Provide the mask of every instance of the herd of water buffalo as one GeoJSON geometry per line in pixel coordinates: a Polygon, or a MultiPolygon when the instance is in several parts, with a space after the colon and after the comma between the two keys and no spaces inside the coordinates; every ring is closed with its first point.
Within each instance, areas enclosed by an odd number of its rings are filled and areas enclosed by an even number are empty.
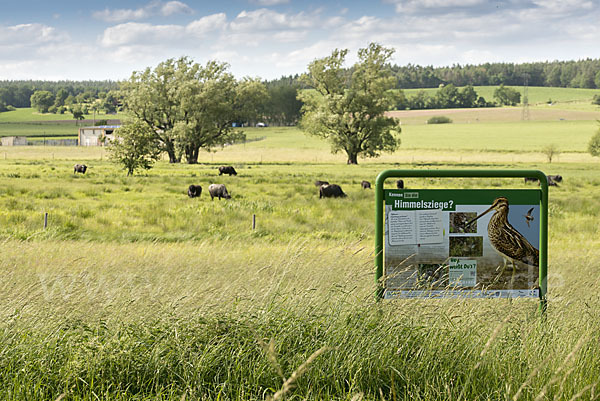
{"type": "MultiPolygon", "coordinates": [[[[347,196],[339,185],[335,184],[331,184],[327,181],[317,180],[313,183],[319,188],[319,198],[335,198],[347,196]]],[[[208,190],[212,201],[215,197],[221,199],[230,199],[231,197],[224,184],[210,184],[208,190]]],[[[202,192],[202,186],[191,184],[188,189],[188,197],[193,198],[200,197],[202,192]]],[[[218,169],[220,175],[226,174],[234,176],[238,174],[233,166],[220,166],[218,169]]],[[[549,186],[557,186],[563,179],[561,175],[548,175],[547,178],[549,186]]],[[[83,164],[74,164],[74,173],[86,174],[87,166],[83,164]]],[[[362,180],[360,185],[364,189],[371,189],[371,182],[362,180]]],[[[401,178],[396,181],[396,186],[399,190],[404,188],[404,182],[401,178]]],[[[532,182],[538,182],[537,178],[524,178],[525,183],[532,182]]]]}
{"type": "MultiPolygon", "coordinates": [[[[339,185],[335,184],[331,184],[326,181],[318,180],[314,183],[319,189],[319,198],[330,198],[345,197],[347,196],[339,185]]],[[[210,184],[208,190],[212,201],[215,197],[221,199],[230,199],[231,197],[224,184],[210,184]]],[[[202,186],[193,184],[188,187],[188,197],[193,198],[200,197],[202,192],[202,186]]],[[[233,166],[220,166],[218,169],[220,175],[227,174],[230,176],[238,174],[233,166]]],[[[74,164],[74,174],[78,173],[85,174],[87,166],[83,164],[74,164]]],[[[362,181],[360,186],[364,189],[371,189],[371,183],[368,181],[362,181]]],[[[401,189],[404,188],[404,184],[403,180],[396,180],[397,188],[401,189]]]]}

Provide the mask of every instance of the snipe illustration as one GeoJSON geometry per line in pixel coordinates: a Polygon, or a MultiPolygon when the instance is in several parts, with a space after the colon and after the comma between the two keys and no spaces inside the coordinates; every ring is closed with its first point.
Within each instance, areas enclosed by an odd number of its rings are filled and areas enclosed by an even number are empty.
{"type": "Polygon", "coordinates": [[[488,236],[491,244],[504,258],[510,260],[513,265],[513,272],[515,269],[515,262],[520,262],[530,266],[539,267],[539,250],[530,244],[527,239],[508,222],[509,204],[508,199],[504,197],[500,197],[495,199],[491,206],[485,211],[467,223],[467,227],[475,221],[489,212],[493,210],[495,211],[490,220],[488,226],[488,236]]]}

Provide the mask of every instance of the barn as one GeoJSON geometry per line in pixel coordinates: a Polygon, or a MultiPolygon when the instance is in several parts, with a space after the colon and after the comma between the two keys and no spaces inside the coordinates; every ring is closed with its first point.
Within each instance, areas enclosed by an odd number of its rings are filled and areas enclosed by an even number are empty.
{"type": "Polygon", "coordinates": [[[114,131],[120,127],[120,125],[102,125],[98,126],[81,127],[79,130],[78,139],[79,146],[105,146],[107,141],[112,141],[114,138],[114,131]]]}
{"type": "Polygon", "coordinates": [[[4,137],[0,138],[0,142],[2,146],[26,146],[28,143],[27,138],[23,136],[10,136],[8,137],[4,137]]]}

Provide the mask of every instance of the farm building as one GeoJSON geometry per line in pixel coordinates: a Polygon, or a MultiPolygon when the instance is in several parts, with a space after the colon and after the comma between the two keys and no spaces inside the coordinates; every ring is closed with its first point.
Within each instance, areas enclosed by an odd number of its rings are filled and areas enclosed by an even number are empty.
{"type": "Polygon", "coordinates": [[[83,127],[79,129],[78,140],[79,146],[104,146],[106,143],[106,141],[112,141],[114,138],[114,131],[120,127],[120,125],[103,125],[97,126],[83,127]]]}
{"type": "Polygon", "coordinates": [[[26,146],[28,143],[27,138],[23,136],[11,136],[9,137],[4,137],[0,138],[1,145],[4,146],[26,146]]]}

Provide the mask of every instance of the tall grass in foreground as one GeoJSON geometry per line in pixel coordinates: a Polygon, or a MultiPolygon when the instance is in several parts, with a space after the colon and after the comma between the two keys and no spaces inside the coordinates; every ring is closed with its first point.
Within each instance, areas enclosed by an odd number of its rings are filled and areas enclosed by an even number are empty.
{"type": "Polygon", "coordinates": [[[322,348],[322,354],[314,358],[283,395],[291,399],[350,399],[358,395],[367,400],[496,400],[500,399],[549,400],[593,399],[598,396],[600,317],[594,312],[600,305],[597,293],[581,292],[573,286],[598,288],[598,279],[586,280],[600,261],[598,254],[579,255],[565,249],[565,271],[550,278],[553,296],[545,322],[536,314],[536,301],[480,300],[399,301],[376,303],[372,296],[371,256],[361,241],[329,246],[313,240],[297,244],[265,244],[248,248],[238,241],[191,244],[103,244],[80,242],[51,242],[41,243],[6,241],[0,245],[2,282],[0,292],[0,399],[57,399],[62,393],[66,399],[84,400],[105,399],[262,399],[276,394],[311,354],[322,348]]]}

